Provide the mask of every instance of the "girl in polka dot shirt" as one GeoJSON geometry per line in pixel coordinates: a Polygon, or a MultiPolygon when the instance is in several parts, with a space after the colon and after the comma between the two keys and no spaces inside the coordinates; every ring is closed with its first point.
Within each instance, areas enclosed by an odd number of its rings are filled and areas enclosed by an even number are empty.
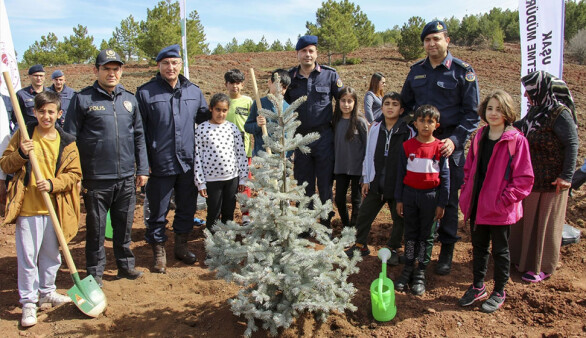
{"type": "Polygon", "coordinates": [[[213,224],[219,219],[224,223],[233,218],[236,202],[236,193],[244,191],[248,175],[248,164],[241,132],[233,123],[226,121],[230,98],[225,94],[220,93],[213,96],[210,102],[211,119],[198,125],[195,134],[196,153],[195,158],[195,182],[201,196],[207,199],[207,216],[206,223],[208,228],[211,232],[213,224]]]}

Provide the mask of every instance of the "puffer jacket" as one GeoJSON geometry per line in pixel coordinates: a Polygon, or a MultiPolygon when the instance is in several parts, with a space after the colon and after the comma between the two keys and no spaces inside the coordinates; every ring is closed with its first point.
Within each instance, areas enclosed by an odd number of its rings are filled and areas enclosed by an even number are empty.
{"type": "MultiPolygon", "coordinates": [[[[52,193],[55,203],[54,207],[67,243],[77,234],[80,217],[80,193],[78,183],[81,179],[82,174],[78,151],[74,137],[64,132],[61,128],[57,127],[60,137],[60,141],[55,178],[50,179],[52,186],[52,193]]],[[[0,159],[0,166],[5,173],[15,175],[8,185],[5,224],[14,224],[20,213],[24,198],[24,191],[30,188],[29,182],[32,178],[32,170],[29,160],[21,155],[20,148],[20,130],[18,130],[11,139],[7,148],[0,159]]],[[[37,123],[27,125],[28,132],[31,137],[37,123]]]]}
{"type": "MultiPolygon", "coordinates": [[[[509,126],[505,130],[500,139],[495,145],[487,169],[487,174],[476,200],[477,206],[475,224],[490,225],[508,225],[516,223],[523,215],[522,205],[521,201],[531,193],[534,177],[527,139],[516,128],[509,126]],[[509,151],[509,142],[514,142],[514,155],[509,151]]],[[[473,138],[464,167],[464,183],[461,188],[459,204],[465,221],[471,217],[473,197],[476,196],[475,185],[480,149],[474,149],[481,143],[473,138]]],[[[489,127],[483,127],[477,133],[475,137],[487,137],[489,127]]]]}

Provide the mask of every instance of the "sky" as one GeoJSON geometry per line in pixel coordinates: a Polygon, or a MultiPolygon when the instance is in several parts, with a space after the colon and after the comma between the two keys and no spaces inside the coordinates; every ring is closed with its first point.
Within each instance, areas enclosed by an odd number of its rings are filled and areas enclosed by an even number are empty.
{"type": "MultiPolygon", "coordinates": [[[[24,52],[36,41],[40,41],[41,37],[53,31],[62,42],[64,37],[73,34],[72,28],[80,24],[88,28],[88,33],[94,37],[94,43],[98,48],[102,40],[110,38],[115,27],[119,26],[120,22],[132,14],[137,21],[146,20],[147,8],[154,8],[158,0],[101,0],[97,1],[77,0],[5,0],[6,8],[17,56],[20,61],[24,52]]],[[[214,1],[186,0],[187,12],[197,10],[211,51],[219,44],[224,45],[235,37],[240,44],[249,37],[257,43],[263,35],[269,44],[278,39],[284,44],[289,38],[295,44],[298,35],[306,33],[306,21],[315,22],[315,14],[322,1],[316,0],[289,0],[271,1],[249,0],[218,0],[214,1]]],[[[467,15],[485,13],[495,7],[514,10],[518,9],[519,0],[416,0],[412,1],[398,0],[354,0],[373,23],[376,31],[383,31],[396,25],[402,26],[411,16],[421,16],[426,22],[437,18],[442,19],[454,16],[459,19],[467,15]]]]}

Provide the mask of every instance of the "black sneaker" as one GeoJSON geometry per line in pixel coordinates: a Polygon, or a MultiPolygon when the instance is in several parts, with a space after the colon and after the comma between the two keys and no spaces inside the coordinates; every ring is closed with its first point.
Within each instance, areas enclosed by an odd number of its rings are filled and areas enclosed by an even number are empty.
{"type": "Polygon", "coordinates": [[[483,303],[481,307],[481,311],[486,313],[490,313],[494,312],[500,308],[503,304],[505,300],[506,296],[506,292],[503,291],[502,294],[495,291],[493,291],[488,299],[483,303]]]}
{"type": "Polygon", "coordinates": [[[415,296],[420,296],[424,294],[426,290],[425,286],[426,282],[425,270],[423,270],[419,268],[415,269],[412,275],[412,279],[410,287],[411,289],[412,294],[417,295],[415,296]]]}
{"type": "Polygon", "coordinates": [[[143,272],[140,271],[133,268],[131,269],[120,269],[119,268],[118,273],[116,278],[119,279],[125,278],[127,279],[134,280],[142,276],[143,272]]]}
{"type": "Polygon", "coordinates": [[[464,295],[460,298],[458,302],[460,306],[468,306],[474,303],[475,301],[483,299],[487,297],[488,296],[485,285],[483,284],[481,288],[475,288],[473,284],[468,288],[464,295]]]}
{"type": "Polygon", "coordinates": [[[361,256],[366,256],[370,254],[370,251],[367,245],[364,245],[357,243],[350,248],[344,251],[349,258],[351,258],[354,256],[354,252],[357,251],[359,251],[361,256]]]}

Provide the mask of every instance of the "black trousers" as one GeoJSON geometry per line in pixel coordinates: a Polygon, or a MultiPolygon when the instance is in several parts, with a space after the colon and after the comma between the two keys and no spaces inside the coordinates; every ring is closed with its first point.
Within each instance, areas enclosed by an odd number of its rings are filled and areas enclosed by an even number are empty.
{"type": "MultiPolygon", "coordinates": [[[[332,195],[334,160],[334,153],[333,132],[332,128],[328,128],[320,132],[320,138],[308,145],[312,152],[305,154],[297,148],[294,153],[294,178],[298,181],[298,185],[302,185],[304,182],[308,182],[305,190],[306,196],[313,196],[316,192],[316,183],[320,200],[323,204],[332,199],[332,195]]],[[[321,219],[320,223],[330,228],[330,221],[334,214],[333,210],[326,219],[321,219]]],[[[310,208],[313,208],[313,203],[310,203],[310,208]]]]}
{"type": "Polygon", "coordinates": [[[86,211],[86,263],[87,273],[102,278],[106,263],[106,255],[104,245],[107,213],[109,209],[113,234],[113,249],[118,269],[132,269],[135,265],[135,258],[130,248],[131,240],[131,231],[133,222],[136,199],[136,193],[134,176],[125,179],[113,180],[83,180],[84,191],[83,195],[86,211]]]}
{"type": "Polygon", "coordinates": [[[362,199],[361,196],[360,176],[340,174],[335,174],[336,186],[335,203],[343,225],[345,227],[356,225],[357,217],[362,199]],[[351,187],[351,201],[352,207],[351,216],[349,220],[349,217],[346,202],[347,191],[349,186],[351,187]]]}
{"type": "Polygon", "coordinates": [[[368,236],[373,222],[385,203],[388,204],[391,214],[393,225],[390,237],[388,241],[387,246],[395,250],[400,248],[403,237],[404,225],[404,219],[397,214],[396,207],[396,201],[393,199],[385,200],[383,195],[376,193],[372,188],[362,202],[357,218],[356,229],[357,227],[357,237],[356,242],[361,244],[366,245],[368,240],[368,236]]]}
{"type": "Polygon", "coordinates": [[[444,216],[439,223],[438,234],[438,240],[443,244],[449,244],[456,243],[460,238],[457,233],[458,229],[459,191],[462,184],[464,175],[463,166],[465,162],[464,150],[459,149],[454,151],[448,159],[449,160],[450,174],[450,191],[448,203],[445,208],[444,216]]]}
{"type": "Polygon", "coordinates": [[[433,247],[433,237],[437,223],[434,221],[437,204],[437,189],[424,190],[420,190],[405,186],[403,192],[403,212],[405,223],[404,235],[405,241],[405,246],[406,264],[412,265],[416,257],[419,262],[419,268],[425,268],[430,260],[433,247]]]}
{"type": "Polygon", "coordinates": [[[223,224],[233,219],[236,202],[236,195],[238,192],[239,177],[236,177],[230,180],[209,182],[206,183],[208,197],[207,200],[207,213],[206,226],[210,231],[214,231],[212,227],[219,218],[223,224]]]}
{"type": "Polygon", "coordinates": [[[478,287],[483,284],[487,270],[489,255],[489,247],[492,239],[492,254],[494,262],[494,273],[495,291],[502,292],[507,284],[510,274],[510,262],[509,245],[508,241],[510,234],[510,225],[482,225],[471,223],[471,230],[473,250],[473,267],[474,285],[478,287]]]}
{"type": "Polygon", "coordinates": [[[176,208],[173,223],[173,228],[174,232],[179,234],[190,233],[193,229],[193,219],[196,209],[196,204],[197,190],[193,179],[194,175],[193,170],[189,170],[188,172],[176,175],[166,176],[150,176],[146,190],[146,196],[149,202],[150,215],[147,221],[147,230],[145,234],[145,238],[148,243],[163,242],[167,241],[166,228],[167,221],[166,217],[169,211],[169,204],[173,192],[175,192],[175,198],[176,208]]]}

